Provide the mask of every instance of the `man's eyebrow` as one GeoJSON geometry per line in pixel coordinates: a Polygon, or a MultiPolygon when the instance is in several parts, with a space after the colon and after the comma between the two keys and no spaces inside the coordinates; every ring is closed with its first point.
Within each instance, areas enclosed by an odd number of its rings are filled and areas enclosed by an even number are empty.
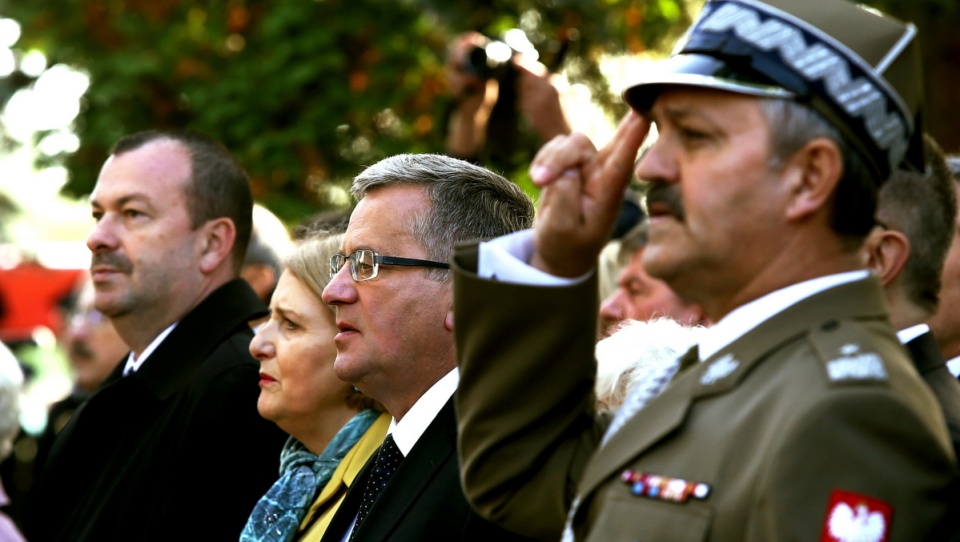
{"type": "MultiPolygon", "coordinates": [[[[150,198],[145,194],[138,192],[134,193],[128,194],[117,198],[116,203],[119,207],[120,206],[133,202],[138,202],[150,205],[150,198]]],[[[91,205],[99,207],[102,206],[97,199],[91,196],[90,201],[91,205]]]]}
{"type": "Polygon", "coordinates": [[[707,121],[711,121],[708,115],[706,115],[697,109],[687,106],[666,106],[660,113],[660,117],[675,122],[692,118],[697,118],[707,121]]]}

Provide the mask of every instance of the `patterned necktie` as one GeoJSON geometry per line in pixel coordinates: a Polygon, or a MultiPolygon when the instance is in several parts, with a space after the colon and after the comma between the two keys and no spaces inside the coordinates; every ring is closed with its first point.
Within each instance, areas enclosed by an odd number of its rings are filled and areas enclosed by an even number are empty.
{"type": "Polygon", "coordinates": [[[392,434],[388,434],[381,446],[377,451],[374,466],[369,476],[357,517],[357,519],[349,540],[353,540],[359,527],[367,516],[375,501],[393,475],[403,458],[403,454],[396,445],[392,434]]]}

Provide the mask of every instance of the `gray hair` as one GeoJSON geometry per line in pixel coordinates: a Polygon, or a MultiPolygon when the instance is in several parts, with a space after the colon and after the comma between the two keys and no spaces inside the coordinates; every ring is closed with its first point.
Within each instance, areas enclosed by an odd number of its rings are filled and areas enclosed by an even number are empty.
{"type": "Polygon", "coordinates": [[[843,174],[833,194],[831,205],[831,224],[835,232],[848,240],[851,249],[858,247],[875,223],[874,217],[877,203],[877,192],[881,182],[867,165],[860,151],[850,144],[856,139],[847,137],[819,113],[806,105],[785,99],[761,99],[760,108],[770,128],[771,161],[769,167],[774,170],[780,170],[789,158],[811,140],[818,138],[827,138],[836,143],[843,159],[843,174]]]}
{"type": "Polygon", "coordinates": [[[8,457],[12,450],[13,441],[19,431],[20,395],[24,380],[24,375],[15,356],[4,344],[0,342],[0,460],[8,457]]]}
{"type": "MultiPolygon", "coordinates": [[[[465,161],[438,154],[403,154],[387,158],[367,168],[354,179],[350,192],[358,202],[371,191],[388,186],[407,185],[423,187],[432,207],[417,219],[409,231],[416,241],[423,246],[431,260],[446,262],[452,258],[454,246],[459,243],[488,239],[531,227],[533,222],[534,209],[531,199],[514,184],[502,176],[465,161]]],[[[426,272],[435,280],[445,281],[450,279],[450,270],[432,269],[426,272]]]]}

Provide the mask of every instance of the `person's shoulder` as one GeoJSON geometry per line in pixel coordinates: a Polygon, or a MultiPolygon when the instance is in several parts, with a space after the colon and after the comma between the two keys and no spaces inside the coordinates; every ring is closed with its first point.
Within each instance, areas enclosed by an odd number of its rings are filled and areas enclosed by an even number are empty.
{"type": "Polygon", "coordinates": [[[909,356],[897,338],[890,324],[883,320],[831,319],[811,328],[804,338],[818,364],[824,384],[832,390],[853,386],[889,387],[905,378],[917,380],[915,371],[910,375],[912,365],[909,356]]]}

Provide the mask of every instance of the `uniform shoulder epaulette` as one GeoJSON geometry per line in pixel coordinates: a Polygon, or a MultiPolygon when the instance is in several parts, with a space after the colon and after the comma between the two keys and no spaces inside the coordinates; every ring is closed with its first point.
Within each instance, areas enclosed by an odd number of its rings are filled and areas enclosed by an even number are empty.
{"type": "Polygon", "coordinates": [[[886,357],[893,354],[890,345],[862,323],[854,320],[829,320],[811,330],[807,338],[823,366],[825,379],[832,385],[841,384],[869,384],[886,383],[889,379],[889,374],[886,357]]]}

